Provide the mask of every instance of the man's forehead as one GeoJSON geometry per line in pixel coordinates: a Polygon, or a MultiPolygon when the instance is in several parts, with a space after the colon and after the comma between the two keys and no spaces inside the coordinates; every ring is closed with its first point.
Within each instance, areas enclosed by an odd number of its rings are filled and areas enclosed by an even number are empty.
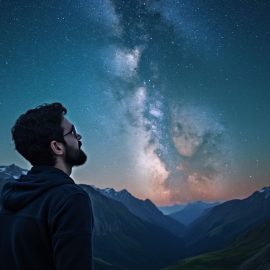
{"type": "Polygon", "coordinates": [[[72,125],[72,124],[69,120],[64,117],[62,123],[62,127],[65,129],[69,129],[72,125]]]}

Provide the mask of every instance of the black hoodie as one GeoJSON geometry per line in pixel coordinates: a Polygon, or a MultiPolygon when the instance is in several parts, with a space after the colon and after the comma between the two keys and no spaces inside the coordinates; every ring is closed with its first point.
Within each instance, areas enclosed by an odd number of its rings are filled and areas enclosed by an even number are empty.
{"type": "Polygon", "coordinates": [[[88,270],[93,269],[92,242],[93,222],[93,218],[91,202],[89,196],[80,186],[76,185],[70,177],[62,171],[53,167],[45,166],[34,167],[25,175],[21,176],[18,180],[10,182],[4,185],[1,196],[0,213],[0,270],[88,270]]]}

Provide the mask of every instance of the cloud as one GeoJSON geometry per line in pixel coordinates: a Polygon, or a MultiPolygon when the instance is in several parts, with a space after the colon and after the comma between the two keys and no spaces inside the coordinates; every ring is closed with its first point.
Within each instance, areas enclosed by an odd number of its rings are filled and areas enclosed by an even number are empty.
{"type": "Polygon", "coordinates": [[[193,48],[197,51],[209,51],[209,45],[213,50],[213,43],[212,36],[213,34],[210,30],[213,25],[210,26],[206,24],[209,20],[205,8],[202,3],[196,2],[195,6],[192,1],[183,1],[173,0],[169,1],[165,0],[157,0],[159,1],[154,1],[148,6],[148,10],[151,12],[159,13],[163,21],[174,29],[176,39],[180,40],[182,45],[185,50],[193,48]]]}
{"type": "MultiPolygon", "coordinates": [[[[224,132],[224,127],[220,124],[211,116],[205,111],[201,111],[197,108],[185,106],[185,107],[174,111],[172,117],[172,137],[176,148],[181,156],[188,157],[192,156],[199,150],[203,147],[210,147],[210,144],[216,145],[218,139],[224,132]],[[211,140],[211,142],[207,142],[206,140],[211,140]]],[[[208,149],[204,149],[205,153],[208,149]]]]}
{"type": "Polygon", "coordinates": [[[147,121],[148,120],[144,118],[144,113],[146,109],[147,99],[147,88],[143,86],[138,86],[131,90],[126,92],[120,93],[121,97],[117,100],[118,107],[121,114],[126,126],[130,126],[142,128],[146,123],[147,121]]]}
{"type": "Polygon", "coordinates": [[[189,5],[188,4],[180,3],[177,1],[173,0],[169,2],[165,0],[160,0],[162,1],[157,1],[152,3],[149,7],[149,11],[156,12],[160,13],[162,19],[167,23],[174,26],[174,28],[177,34],[181,35],[185,35],[191,37],[191,33],[193,33],[196,27],[194,24],[194,18],[187,23],[188,9],[189,5]]]}
{"type": "Polygon", "coordinates": [[[131,90],[131,85],[125,86],[124,83],[131,83],[133,88],[138,86],[138,80],[137,71],[139,67],[140,59],[142,54],[143,48],[142,46],[138,46],[133,48],[134,49],[130,49],[123,47],[118,46],[120,45],[114,44],[116,45],[111,45],[107,47],[104,47],[100,53],[102,62],[103,60],[103,66],[105,73],[113,79],[118,79],[118,82],[124,84],[119,84],[116,88],[116,94],[120,94],[121,97],[123,97],[131,90]]]}
{"type": "Polygon", "coordinates": [[[149,124],[149,120],[144,117],[143,112],[143,104],[139,105],[140,104],[135,102],[139,107],[134,111],[138,117],[136,126],[129,126],[128,130],[130,135],[129,138],[130,153],[132,153],[133,165],[138,176],[138,182],[142,182],[141,186],[142,186],[147,197],[157,202],[164,203],[168,201],[168,191],[163,188],[165,182],[169,175],[165,165],[159,157],[156,150],[162,147],[158,141],[152,142],[150,143],[153,131],[155,133],[155,126],[147,130],[145,127],[146,124],[149,124]]]}
{"type": "Polygon", "coordinates": [[[155,100],[154,102],[150,103],[149,108],[149,114],[157,119],[163,120],[162,119],[164,115],[164,113],[162,111],[162,102],[161,104],[160,100],[155,100]]]}
{"type": "Polygon", "coordinates": [[[123,128],[127,135],[127,143],[136,175],[138,183],[145,188],[145,193],[158,204],[166,204],[174,202],[192,201],[197,199],[212,200],[218,199],[221,196],[226,179],[226,168],[225,164],[229,164],[230,154],[230,149],[225,127],[220,122],[218,118],[206,108],[187,104],[174,106],[170,103],[169,108],[164,104],[168,105],[157,89],[154,93],[146,85],[135,87],[124,95],[118,103],[122,109],[122,115],[126,116],[123,128]]]}
{"type": "Polygon", "coordinates": [[[129,104],[131,105],[129,108],[136,119],[138,119],[140,124],[143,125],[144,121],[143,120],[143,114],[146,106],[147,98],[147,88],[145,87],[138,87],[133,95],[133,97],[129,104]]]}
{"type": "Polygon", "coordinates": [[[225,128],[219,122],[209,111],[197,107],[186,105],[172,109],[171,136],[172,140],[180,158],[180,161],[175,168],[170,166],[169,175],[164,184],[164,189],[169,191],[171,201],[182,201],[200,199],[214,199],[219,197],[222,192],[222,188],[226,179],[226,169],[225,164],[228,164],[229,155],[230,151],[228,145],[225,128]]]}
{"type": "Polygon", "coordinates": [[[100,27],[103,31],[103,35],[105,35],[120,36],[122,32],[122,29],[120,21],[120,17],[116,14],[115,7],[112,1],[108,0],[80,0],[77,4],[83,11],[84,13],[92,23],[97,24],[98,26],[97,31],[100,27]],[[108,31],[104,31],[105,29],[108,31]]]}
{"type": "Polygon", "coordinates": [[[168,176],[168,172],[165,167],[165,166],[161,160],[160,160],[155,152],[155,149],[159,147],[158,146],[157,144],[153,144],[149,145],[149,136],[151,135],[144,130],[142,128],[137,136],[135,155],[136,160],[135,165],[136,166],[137,165],[139,170],[144,174],[144,178],[145,178],[151,181],[152,182],[157,183],[159,184],[155,186],[162,186],[165,180],[168,176]]]}
{"type": "Polygon", "coordinates": [[[127,134],[127,143],[136,175],[138,183],[145,188],[145,194],[159,204],[166,204],[174,202],[182,202],[202,199],[207,200],[214,200],[221,197],[226,180],[226,164],[230,164],[230,149],[225,127],[220,122],[218,118],[208,110],[199,106],[189,105],[165,106],[166,102],[162,96],[158,91],[154,93],[145,85],[134,88],[125,94],[119,102],[125,121],[123,129],[127,134]]]}
{"type": "Polygon", "coordinates": [[[137,47],[131,50],[127,49],[123,49],[117,48],[114,52],[112,66],[112,70],[115,75],[125,80],[133,79],[135,75],[136,76],[139,62],[141,54],[141,50],[137,47]]]}
{"type": "Polygon", "coordinates": [[[169,174],[163,161],[158,157],[157,149],[164,147],[160,144],[158,139],[153,140],[153,136],[157,137],[159,130],[158,124],[151,120],[148,116],[150,111],[153,119],[162,118],[161,105],[159,102],[151,102],[150,94],[146,86],[138,86],[133,89],[133,91],[128,92],[118,103],[122,109],[122,115],[125,115],[123,130],[125,131],[130,158],[136,178],[136,183],[137,189],[141,188],[140,193],[149,198],[156,200],[156,201],[168,196],[167,191],[163,188],[164,182],[167,178],[169,174]]]}

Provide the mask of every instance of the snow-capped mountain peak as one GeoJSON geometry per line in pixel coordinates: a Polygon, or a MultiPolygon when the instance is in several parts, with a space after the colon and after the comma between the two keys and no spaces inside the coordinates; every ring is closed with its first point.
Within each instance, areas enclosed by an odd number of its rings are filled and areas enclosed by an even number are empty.
{"type": "Polygon", "coordinates": [[[270,187],[265,187],[263,188],[258,191],[258,192],[262,194],[263,194],[265,199],[269,198],[270,194],[270,187]]]}
{"type": "Polygon", "coordinates": [[[23,174],[27,174],[28,171],[19,167],[14,164],[12,164],[8,166],[0,166],[0,177],[4,179],[17,179],[23,174]]]}
{"type": "Polygon", "coordinates": [[[113,188],[103,188],[105,189],[96,188],[96,190],[97,190],[103,194],[104,195],[111,198],[115,198],[124,199],[130,198],[133,196],[125,189],[123,189],[119,191],[117,191],[113,188]]]}
{"type": "Polygon", "coordinates": [[[270,187],[265,187],[259,190],[260,193],[266,192],[270,192],[270,187]]]}

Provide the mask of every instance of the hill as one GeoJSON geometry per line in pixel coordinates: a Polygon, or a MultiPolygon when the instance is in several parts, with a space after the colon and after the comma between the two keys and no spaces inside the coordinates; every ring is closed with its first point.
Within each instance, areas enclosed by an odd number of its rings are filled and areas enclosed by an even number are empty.
{"type": "Polygon", "coordinates": [[[270,259],[269,255],[270,249],[270,219],[268,221],[255,227],[254,229],[245,234],[239,238],[229,247],[225,249],[219,251],[203,254],[198,256],[185,259],[181,261],[177,264],[171,267],[166,268],[163,270],[256,270],[265,270],[270,269],[270,259]]]}

